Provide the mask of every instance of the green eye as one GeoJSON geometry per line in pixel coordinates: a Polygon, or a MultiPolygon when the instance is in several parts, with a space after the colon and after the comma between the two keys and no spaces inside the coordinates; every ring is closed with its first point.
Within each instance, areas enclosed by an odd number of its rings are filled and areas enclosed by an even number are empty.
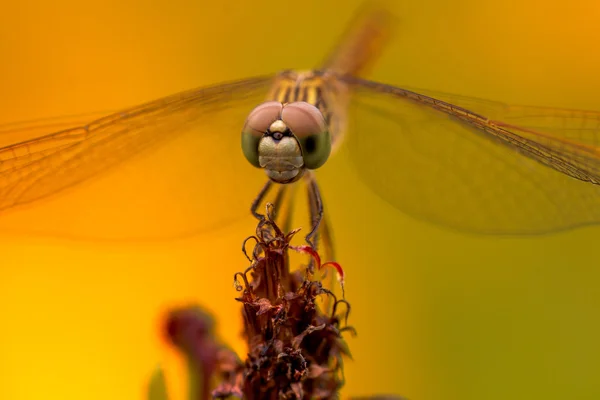
{"type": "Polygon", "coordinates": [[[261,137],[260,137],[250,132],[243,131],[242,134],[242,150],[244,155],[249,162],[256,167],[259,168],[261,167],[259,163],[258,147],[261,137]]]}
{"type": "Polygon", "coordinates": [[[257,168],[261,168],[259,161],[258,146],[263,135],[272,123],[277,120],[283,106],[280,102],[271,101],[263,103],[255,108],[249,115],[242,131],[242,149],[245,156],[248,161],[257,168]]]}
{"type": "Polygon", "coordinates": [[[331,151],[331,138],[324,118],[320,110],[313,105],[305,102],[293,102],[285,105],[282,111],[282,119],[286,124],[297,139],[302,149],[302,155],[306,169],[315,169],[321,167],[327,160],[331,151]]]}
{"type": "Polygon", "coordinates": [[[305,165],[308,169],[316,169],[322,166],[327,160],[331,152],[331,138],[329,132],[319,132],[321,133],[306,136],[298,139],[302,149],[302,152],[305,165]]]}

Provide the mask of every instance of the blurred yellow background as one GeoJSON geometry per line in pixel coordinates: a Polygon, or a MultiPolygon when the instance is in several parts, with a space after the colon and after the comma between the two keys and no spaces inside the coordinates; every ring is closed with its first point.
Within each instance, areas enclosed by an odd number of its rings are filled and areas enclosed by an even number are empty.
{"type": "MultiPolygon", "coordinates": [[[[347,270],[346,294],[353,307],[351,321],[360,334],[348,340],[355,360],[347,362],[344,396],[394,392],[415,400],[572,399],[599,399],[598,367],[600,326],[600,272],[596,260],[600,229],[594,227],[543,237],[521,238],[473,237],[450,232],[411,219],[387,205],[361,184],[343,151],[319,172],[338,247],[338,260],[347,270]]],[[[163,343],[158,330],[162,314],[171,306],[197,301],[216,313],[221,337],[243,354],[238,305],[233,299],[232,274],[247,266],[238,246],[253,230],[253,220],[246,219],[210,235],[175,242],[140,245],[73,241],[4,233],[0,245],[0,399],[142,399],[151,370],[163,362],[175,394],[183,393],[178,364],[163,343]]],[[[195,87],[290,68],[313,67],[323,58],[343,30],[360,1],[249,2],[167,1],[15,2],[4,4],[0,20],[0,123],[116,109],[195,87]]],[[[600,56],[595,48],[600,41],[600,5],[595,1],[427,1],[393,1],[400,23],[398,35],[372,74],[374,80],[523,104],[600,109],[600,56]]],[[[99,200],[83,192],[62,198],[55,206],[89,212],[99,200]]],[[[127,186],[118,172],[103,181],[104,188],[127,186]]],[[[243,157],[236,147],[228,157],[243,157]]],[[[56,214],[46,217],[60,222],[56,214]]]]}

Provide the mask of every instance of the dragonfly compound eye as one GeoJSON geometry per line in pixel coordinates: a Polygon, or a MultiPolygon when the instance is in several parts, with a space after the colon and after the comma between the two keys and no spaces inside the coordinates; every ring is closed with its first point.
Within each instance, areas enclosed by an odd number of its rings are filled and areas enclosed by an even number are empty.
{"type": "Polygon", "coordinates": [[[281,113],[281,118],[298,140],[301,146],[305,167],[309,169],[316,169],[323,165],[327,160],[331,152],[331,139],[324,117],[318,108],[306,102],[293,102],[285,105],[281,113]]]}
{"type": "Polygon", "coordinates": [[[280,118],[283,105],[275,100],[258,105],[248,116],[242,132],[242,150],[247,160],[256,167],[260,168],[259,159],[258,148],[260,140],[267,131],[273,122],[280,118]]]}

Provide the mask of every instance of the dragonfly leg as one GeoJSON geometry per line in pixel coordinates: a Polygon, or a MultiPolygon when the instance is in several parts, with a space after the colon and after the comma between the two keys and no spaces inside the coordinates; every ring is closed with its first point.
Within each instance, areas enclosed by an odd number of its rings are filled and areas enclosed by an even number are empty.
{"type": "Polygon", "coordinates": [[[322,241],[323,247],[323,251],[324,259],[328,261],[335,260],[335,251],[333,241],[333,233],[327,215],[324,215],[321,225],[322,241]]]}
{"type": "MultiPolygon", "coordinates": [[[[319,191],[313,191],[309,185],[309,206],[312,221],[318,218],[320,219],[320,224],[315,232],[314,239],[315,251],[320,241],[322,248],[321,254],[323,260],[330,261],[335,260],[335,254],[332,228],[327,215],[324,211],[323,201],[319,191]]],[[[322,281],[326,287],[333,288],[335,273],[333,274],[327,269],[323,272],[322,281]]],[[[332,306],[331,297],[327,296],[324,300],[324,310],[329,310],[332,306]]],[[[311,259],[309,263],[309,269],[314,271],[314,260],[311,259]]]]}
{"type": "MultiPolygon", "coordinates": [[[[323,259],[327,261],[336,261],[333,237],[333,232],[326,213],[324,216],[321,225],[322,248],[323,259]]],[[[331,273],[330,269],[325,269],[322,279],[325,286],[333,290],[335,273],[331,273]]],[[[329,310],[332,306],[332,298],[328,295],[324,300],[324,310],[329,310]]]]}
{"type": "MultiPolygon", "coordinates": [[[[318,203],[322,203],[319,197],[318,187],[315,192],[316,180],[307,177],[308,208],[311,224],[311,230],[305,238],[306,242],[316,251],[317,251],[319,239],[319,231],[320,219],[317,221],[319,213],[318,210],[319,206],[318,203]]],[[[311,274],[314,273],[315,267],[315,261],[311,256],[307,269],[311,274]]]]}
{"type": "MultiPolygon", "coordinates": [[[[290,232],[292,228],[292,222],[294,211],[296,190],[298,186],[294,183],[289,185],[283,185],[284,189],[290,189],[287,191],[289,195],[286,204],[285,214],[282,217],[281,221],[281,225],[283,232],[290,232]]],[[[283,202],[282,201],[281,205],[285,204],[283,202]]]]}
{"type": "MultiPolygon", "coordinates": [[[[288,185],[279,185],[277,193],[275,198],[273,202],[274,217],[277,217],[279,213],[282,209],[287,191],[288,185]]],[[[279,225],[283,228],[283,232],[287,232],[289,228],[285,226],[285,222],[279,225]]],[[[283,221],[286,222],[289,216],[289,209],[283,221]]]]}
{"type": "MultiPolygon", "coordinates": [[[[257,211],[271,188],[273,183],[269,180],[264,186],[251,205],[251,212],[255,218],[256,218],[260,221],[264,221],[266,217],[265,215],[261,214],[257,211]]],[[[285,202],[285,195],[287,194],[289,185],[279,185],[277,193],[272,205],[273,216],[277,216],[278,212],[280,212],[285,202]]],[[[293,206],[293,196],[287,209],[285,216],[281,225],[283,228],[283,232],[288,232],[290,229],[293,206]]]]}
{"type": "Polygon", "coordinates": [[[266,216],[257,212],[258,207],[259,207],[272,186],[272,181],[268,180],[252,203],[251,208],[251,212],[254,217],[260,221],[265,221],[266,216]]]}
{"type": "Polygon", "coordinates": [[[315,251],[317,250],[319,229],[323,216],[323,204],[318,185],[312,174],[307,174],[307,188],[309,200],[309,209],[312,226],[310,232],[306,235],[305,240],[315,251]]]}

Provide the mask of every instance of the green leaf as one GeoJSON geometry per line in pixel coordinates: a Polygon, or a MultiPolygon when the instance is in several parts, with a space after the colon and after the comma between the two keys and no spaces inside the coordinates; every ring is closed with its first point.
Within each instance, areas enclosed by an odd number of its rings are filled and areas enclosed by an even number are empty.
{"type": "Polygon", "coordinates": [[[168,395],[164,373],[160,366],[155,369],[155,370],[151,377],[148,387],[148,393],[147,400],[168,400],[168,395]]]}

